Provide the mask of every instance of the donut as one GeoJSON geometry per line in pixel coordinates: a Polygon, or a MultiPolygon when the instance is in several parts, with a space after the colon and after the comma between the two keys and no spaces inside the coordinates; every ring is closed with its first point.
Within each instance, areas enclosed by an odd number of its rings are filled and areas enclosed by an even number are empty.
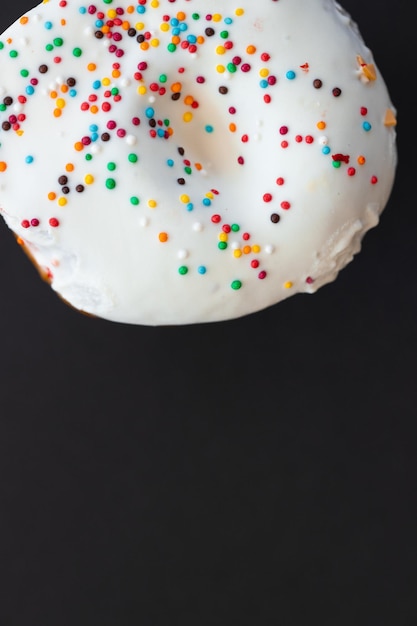
{"type": "Polygon", "coordinates": [[[61,299],[82,313],[120,323],[154,326],[205,323],[238,318],[265,309],[295,294],[312,293],[333,280],[361,248],[363,235],[377,224],[391,194],[396,172],[396,111],[379,70],[354,21],[335,0],[90,0],[45,0],[8,27],[0,38],[0,213],[22,247],[61,299]]]}

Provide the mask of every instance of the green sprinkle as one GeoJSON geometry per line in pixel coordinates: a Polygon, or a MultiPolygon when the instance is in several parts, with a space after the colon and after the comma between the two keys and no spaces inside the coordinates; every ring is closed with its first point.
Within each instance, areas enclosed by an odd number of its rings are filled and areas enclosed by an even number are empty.
{"type": "Polygon", "coordinates": [[[333,167],[337,169],[341,167],[341,162],[339,161],[333,161],[333,167]]]}
{"type": "Polygon", "coordinates": [[[168,119],[164,119],[164,125],[167,127],[169,127],[170,124],[170,120],[168,119]]]}
{"type": "Polygon", "coordinates": [[[114,179],[110,178],[109,177],[106,181],[106,187],[109,189],[114,189],[116,186],[116,181],[114,179]]]}
{"type": "Polygon", "coordinates": [[[224,39],[227,39],[229,35],[229,32],[227,31],[223,31],[220,33],[220,37],[224,39]]]}
{"type": "Polygon", "coordinates": [[[171,43],[167,46],[168,51],[170,52],[174,52],[176,51],[176,47],[177,47],[175,44],[171,43]]]}
{"type": "Polygon", "coordinates": [[[53,41],[53,42],[56,47],[60,47],[62,46],[64,42],[62,38],[55,38],[53,41]]]}
{"type": "Polygon", "coordinates": [[[167,81],[167,75],[165,74],[161,74],[159,78],[159,81],[162,83],[166,83],[167,81]]]}
{"type": "Polygon", "coordinates": [[[6,111],[7,107],[5,104],[1,103],[0,106],[0,111],[6,111]]]}
{"type": "Polygon", "coordinates": [[[235,73],[237,69],[237,66],[233,63],[228,63],[227,66],[227,70],[231,73],[235,73]]]}
{"type": "Polygon", "coordinates": [[[186,266],[180,266],[178,270],[179,274],[182,275],[186,275],[188,272],[188,267],[186,266]]]}
{"type": "Polygon", "coordinates": [[[52,44],[47,44],[45,47],[46,51],[50,52],[51,51],[55,48],[54,47],[52,44]]]}
{"type": "Polygon", "coordinates": [[[135,206],[139,205],[140,201],[138,197],[134,196],[133,195],[130,199],[131,204],[135,206]]]}
{"type": "Polygon", "coordinates": [[[109,162],[107,165],[107,169],[110,171],[114,171],[116,168],[116,164],[113,162],[109,162]]]}
{"type": "Polygon", "coordinates": [[[88,153],[89,154],[86,154],[85,158],[87,161],[91,161],[93,158],[92,154],[88,153]]]}
{"type": "Polygon", "coordinates": [[[113,0],[104,0],[102,1],[106,4],[111,4],[113,0]]]}
{"type": "Polygon", "coordinates": [[[29,75],[29,71],[26,69],[22,69],[20,73],[22,77],[26,77],[25,78],[29,75]]]}
{"type": "Polygon", "coordinates": [[[119,89],[117,87],[113,87],[111,91],[111,95],[113,95],[114,96],[119,94],[119,89]]]}
{"type": "Polygon", "coordinates": [[[136,163],[138,161],[138,157],[135,153],[131,153],[130,155],[129,153],[128,160],[132,163],[136,163]]]}
{"type": "Polygon", "coordinates": [[[4,43],[0,41],[0,49],[1,51],[4,47],[4,43]]]}
{"type": "Polygon", "coordinates": [[[81,57],[82,53],[82,49],[77,47],[73,49],[73,55],[76,57],[81,57]]]}
{"type": "Polygon", "coordinates": [[[9,54],[11,58],[16,58],[18,56],[18,52],[15,50],[11,50],[9,54]]]}
{"type": "Polygon", "coordinates": [[[228,245],[227,242],[221,241],[218,243],[218,247],[220,250],[224,250],[227,249],[228,245]]]}
{"type": "Polygon", "coordinates": [[[192,168],[191,168],[187,166],[187,167],[184,168],[184,170],[187,174],[191,175],[192,173],[192,168]]]}
{"type": "Polygon", "coordinates": [[[197,20],[201,19],[200,18],[200,15],[197,13],[193,13],[192,15],[192,19],[197,20]]]}
{"type": "Polygon", "coordinates": [[[239,290],[242,286],[242,282],[239,280],[234,280],[231,284],[231,288],[234,290],[239,290]]]}
{"type": "Polygon", "coordinates": [[[234,232],[238,232],[240,230],[240,226],[237,224],[232,224],[231,226],[231,230],[234,232]]]}

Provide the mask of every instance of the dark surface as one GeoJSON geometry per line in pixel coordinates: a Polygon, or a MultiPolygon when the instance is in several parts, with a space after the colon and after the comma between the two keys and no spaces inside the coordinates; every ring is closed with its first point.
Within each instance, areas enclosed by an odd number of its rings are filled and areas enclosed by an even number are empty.
{"type": "MultiPolygon", "coordinates": [[[[414,136],[415,116],[411,117],[412,99],[414,29],[406,2],[344,0],[343,5],[352,13],[385,78],[399,113],[398,141],[400,160],[394,190],[379,227],[367,234],[361,254],[340,275],[338,280],[313,296],[296,296],[264,312],[233,322],[178,328],[131,327],[88,318],[64,305],[38,275],[4,224],[0,223],[0,326],[2,330],[0,357],[0,626],[411,626],[417,625],[416,368],[416,210],[414,136]]],[[[18,1],[0,11],[1,31],[34,3],[18,1]]]]}

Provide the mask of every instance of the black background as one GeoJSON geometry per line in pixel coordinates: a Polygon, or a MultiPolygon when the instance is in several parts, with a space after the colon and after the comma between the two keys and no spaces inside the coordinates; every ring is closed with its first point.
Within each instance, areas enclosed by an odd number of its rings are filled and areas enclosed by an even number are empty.
{"type": "MultiPolygon", "coordinates": [[[[129,326],[88,318],[66,306],[41,279],[4,224],[0,223],[0,626],[19,626],[412,626],[417,624],[417,490],[416,274],[415,109],[411,94],[415,76],[415,39],[410,2],[343,0],[375,55],[398,111],[399,164],[395,186],[379,226],[366,235],[361,254],[330,284],[313,296],[299,295],[260,313],[225,323],[174,328],[129,326]]],[[[1,31],[34,4],[29,0],[0,5],[1,31]]]]}

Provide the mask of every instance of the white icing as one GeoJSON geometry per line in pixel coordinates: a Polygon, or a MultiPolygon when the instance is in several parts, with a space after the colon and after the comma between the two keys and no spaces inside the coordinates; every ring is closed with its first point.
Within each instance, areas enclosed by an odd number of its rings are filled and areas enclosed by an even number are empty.
{"type": "Polygon", "coordinates": [[[184,0],[137,3],[71,0],[49,0],[30,11],[2,34],[0,91],[4,105],[0,115],[0,211],[10,228],[19,236],[36,263],[50,274],[52,288],[76,308],[114,321],[148,325],[208,322],[237,317],[268,307],[298,292],[311,293],[332,280],[360,249],[363,234],[376,225],[392,189],[396,163],[395,127],[385,123],[387,109],[395,113],[385,84],[376,67],[376,81],[363,69],[374,65],[373,57],[347,13],[332,0],[242,0],[238,3],[222,0],[184,0]],[[96,38],[100,10],[113,37],[96,38]],[[79,152],[73,146],[87,136],[92,142],[79,152]],[[175,36],[179,38],[175,52],[167,49],[175,36]],[[171,99],[178,82],[181,86],[178,100],[171,99]],[[105,186],[108,178],[117,182],[113,190],[105,186]],[[339,168],[334,166],[335,155],[343,155],[339,168]],[[57,228],[50,225],[51,217],[60,220],[57,228]],[[144,34],[148,49],[136,37],[144,34]],[[102,141],[103,132],[110,133],[110,141],[102,141]],[[314,79],[323,81],[320,89],[313,85],[314,79]],[[75,86],[66,83],[71,76],[77,80],[75,86]],[[49,66],[46,74],[39,71],[42,64],[49,66]],[[137,29],[134,37],[128,33],[128,27],[137,29]],[[102,109],[103,103],[112,105],[109,112],[102,109]],[[81,194],[75,190],[81,183],[85,188],[81,194]],[[65,174],[69,182],[57,182],[65,174]]]}

